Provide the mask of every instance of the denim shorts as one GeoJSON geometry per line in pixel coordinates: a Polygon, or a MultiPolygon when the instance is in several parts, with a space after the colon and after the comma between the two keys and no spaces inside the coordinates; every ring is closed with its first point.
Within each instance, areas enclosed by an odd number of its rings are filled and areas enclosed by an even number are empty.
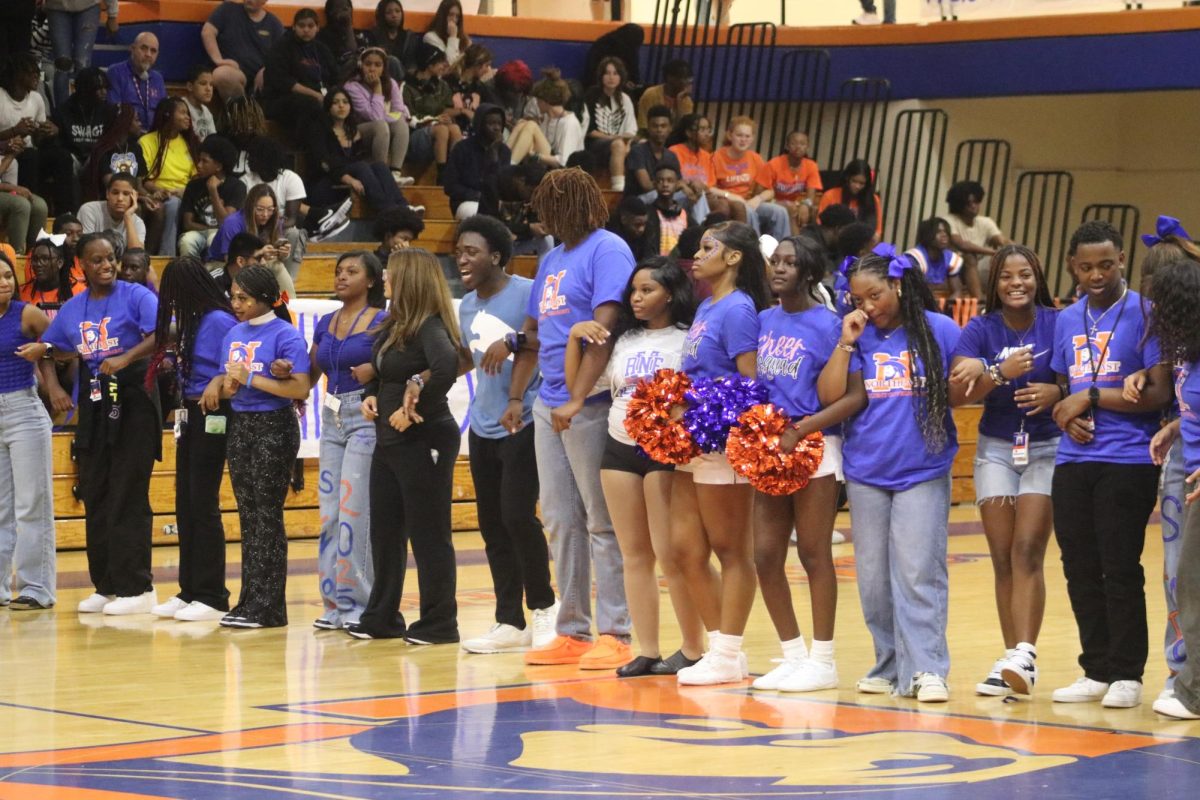
{"type": "Polygon", "coordinates": [[[1026,494],[1050,495],[1059,438],[1030,442],[1028,464],[1020,467],[1014,465],[1012,459],[1013,440],[988,436],[980,434],[976,447],[974,467],[974,480],[977,504],[994,497],[1015,497],[1026,494]]]}

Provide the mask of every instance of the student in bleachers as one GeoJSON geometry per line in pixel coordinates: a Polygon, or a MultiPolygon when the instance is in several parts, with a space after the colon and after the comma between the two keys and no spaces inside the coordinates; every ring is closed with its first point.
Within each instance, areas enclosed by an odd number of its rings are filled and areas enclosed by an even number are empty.
{"type": "Polygon", "coordinates": [[[361,49],[367,45],[366,37],[356,33],[353,27],[353,8],[351,0],[324,0],[325,26],[317,35],[317,41],[324,44],[333,57],[335,79],[334,84],[340,83],[348,78],[355,70],[361,49]]]}
{"type": "Polygon", "coordinates": [[[512,245],[514,255],[546,255],[554,245],[553,237],[549,235],[547,227],[539,221],[530,202],[534,191],[544,177],[547,171],[546,165],[536,159],[528,159],[519,165],[502,168],[498,174],[495,186],[495,195],[485,191],[479,212],[500,219],[514,237],[512,245]]]}
{"type": "Polygon", "coordinates": [[[375,235],[380,241],[380,246],[373,252],[382,264],[386,265],[391,255],[398,250],[410,246],[412,242],[416,241],[425,228],[425,223],[411,208],[397,207],[377,216],[374,228],[375,235]]]}
{"type": "Polygon", "coordinates": [[[418,46],[418,69],[411,79],[403,85],[403,101],[411,117],[414,128],[410,137],[409,158],[417,164],[426,164],[432,161],[437,165],[440,178],[450,150],[462,137],[461,128],[453,121],[455,116],[451,89],[445,79],[449,66],[444,52],[426,42],[418,46]]]}
{"type": "Polygon", "coordinates": [[[457,0],[441,0],[428,29],[423,38],[423,42],[433,46],[444,52],[451,68],[457,68],[460,57],[472,43],[465,30],[465,21],[461,3],[457,0]]]}
{"type": "Polygon", "coordinates": [[[478,109],[474,117],[473,135],[457,144],[450,153],[444,176],[444,189],[456,219],[462,220],[479,213],[481,201],[486,191],[494,193],[499,171],[510,165],[511,153],[503,141],[504,111],[497,106],[486,104],[478,109]]]}
{"type": "Polygon", "coordinates": [[[220,349],[225,336],[237,322],[228,298],[198,258],[181,257],[170,262],[162,275],[155,337],[158,342],[147,381],[153,381],[169,352],[173,353],[174,373],[180,390],[175,420],[176,455],[175,464],[175,510],[179,544],[178,594],[151,610],[158,617],[183,621],[219,620],[229,609],[229,593],[225,582],[226,546],[220,503],[220,489],[226,461],[227,435],[232,412],[228,399],[220,399],[214,409],[202,407],[202,396],[221,370],[226,353],[220,349]]]}
{"type": "MultiPolygon", "coordinates": [[[[70,263],[75,262],[75,246],[83,233],[82,226],[75,215],[70,213],[56,215],[52,228],[53,235],[63,235],[64,239],[60,247],[65,262],[70,263]]],[[[82,283],[82,272],[76,263],[73,268],[73,274],[77,275],[82,283]]]]}
{"type": "Polygon", "coordinates": [[[160,206],[151,216],[147,226],[147,249],[156,254],[172,256],[177,252],[178,221],[183,192],[195,173],[195,160],[199,154],[199,142],[192,129],[190,113],[182,98],[170,97],[163,100],[156,111],[153,129],[138,140],[147,169],[142,181],[146,191],[154,195],[160,206]]]}
{"type": "Polygon", "coordinates": [[[659,245],[660,235],[657,215],[652,215],[645,202],[637,196],[625,196],[621,201],[618,207],[611,212],[606,229],[620,237],[630,249],[635,260],[639,262],[649,257],[659,255],[659,245]]]}
{"type": "Polygon", "coordinates": [[[75,92],[68,97],[64,93],[56,108],[55,117],[63,147],[70,155],[73,161],[73,171],[78,178],[92,151],[108,127],[114,123],[117,111],[116,106],[108,103],[106,97],[109,84],[105,74],[100,68],[86,67],[78,71],[75,78],[75,92]]]}
{"type": "Polygon", "coordinates": [[[917,229],[917,245],[904,253],[912,258],[925,277],[927,283],[936,297],[954,299],[964,294],[969,297],[975,296],[963,284],[964,265],[962,256],[951,248],[949,224],[943,219],[934,217],[920,222],[917,229]]]}
{"type": "Polygon", "coordinates": [[[497,105],[498,99],[493,83],[495,72],[492,51],[480,44],[473,44],[465,50],[458,72],[448,76],[455,99],[455,105],[461,109],[459,121],[471,119],[479,106],[484,103],[497,105]]]}
{"type": "Polygon", "coordinates": [[[493,86],[496,96],[497,103],[503,107],[506,113],[506,135],[508,144],[513,147],[513,136],[518,125],[525,121],[536,120],[538,113],[536,102],[530,94],[533,83],[532,72],[524,61],[514,60],[505,63],[498,68],[493,79],[493,86]]]}
{"type": "MultiPolygon", "coordinates": [[[[147,167],[138,141],[144,133],[139,120],[131,105],[117,106],[114,121],[104,132],[92,150],[84,169],[82,189],[84,200],[94,200],[104,197],[110,175],[123,172],[135,178],[145,178],[147,167]]],[[[142,212],[148,214],[158,208],[158,202],[144,191],[141,196],[142,212]]]]}
{"type": "Polygon", "coordinates": [[[138,284],[146,287],[157,293],[157,276],[151,266],[149,255],[144,248],[127,248],[121,253],[118,275],[119,280],[138,284]]]}
{"type": "Polygon", "coordinates": [[[1060,433],[1049,411],[1062,398],[1051,362],[1057,315],[1038,256],[1026,248],[1009,244],[999,252],[985,298],[988,314],[970,319],[955,350],[950,377],[951,405],[985,402],[976,449],[974,476],[976,496],[995,575],[995,594],[1005,652],[975,689],[981,695],[1031,694],[1037,675],[1035,646],[1043,617],[1046,597],[1043,564],[1052,524],[1051,483],[1060,433]]]}
{"type": "Polygon", "coordinates": [[[366,388],[362,407],[365,417],[376,422],[377,442],[371,469],[371,546],[375,577],[367,607],[348,631],[354,638],[404,638],[411,644],[458,643],[455,552],[450,529],[454,468],[460,445],[460,433],[446,398],[459,373],[461,337],[449,290],[439,262],[430,252],[410,247],[392,255],[388,272],[392,284],[390,312],[376,335],[371,357],[379,377],[366,388]],[[399,610],[403,594],[410,541],[418,572],[421,616],[409,626],[399,610]]]}
{"type": "MultiPolygon", "coordinates": [[[[557,68],[549,67],[542,70],[544,78],[533,85],[532,94],[536,100],[539,111],[538,126],[549,149],[548,156],[538,152],[539,157],[550,166],[563,166],[574,153],[584,149],[585,140],[579,119],[565,107],[571,96],[570,88],[557,68]]],[[[518,144],[513,144],[513,162],[519,162],[518,144]]],[[[514,129],[514,138],[519,144],[521,140],[514,129]]]]}
{"type": "Polygon", "coordinates": [[[322,524],[318,549],[318,582],[325,608],[313,627],[331,631],[357,623],[370,598],[373,582],[373,567],[370,546],[370,479],[376,439],[375,425],[361,413],[365,386],[376,376],[371,356],[375,333],[386,321],[383,266],[373,254],[363,251],[352,251],[339,256],[334,271],[334,292],[342,307],[317,321],[309,354],[311,382],[315,385],[325,375],[326,381],[321,417],[319,502],[322,524]]]}
{"type": "Polygon", "coordinates": [[[716,178],[712,163],[712,125],[703,115],[687,114],[680,118],[667,141],[668,149],[675,154],[680,164],[683,189],[692,203],[696,203],[700,197],[705,197],[711,210],[729,215],[729,202],[721,199],[709,188],[715,186],[716,178]]]}
{"type": "Polygon", "coordinates": [[[1002,233],[994,220],[978,213],[986,191],[977,181],[962,181],[951,186],[947,193],[946,199],[949,210],[948,219],[952,245],[963,255],[965,264],[964,273],[968,289],[973,292],[972,296],[979,296],[979,285],[986,279],[991,257],[999,247],[1009,244],[1010,240],[1002,233]]]}
{"type": "Polygon", "coordinates": [[[236,147],[227,139],[219,135],[213,135],[201,143],[196,164],[196,177],[188,183],[181,200],[181,226],[183,233],[179,241],[180,255],[203,258],[224,219],[242,207],[247,193],[247,186],[230,173],[236,164],[238,153],[236,147]]]}
{"type": "Polygon", "coordinates": [[[809,139],[806,132],[794,131],[788,134],[786,142],[786,152],[768,161],[765,168],[769,182],[774,191],[774,200],[788,211],[792,233],[797,234],[811,219],[818,192],[824,191],[817,163],[808,156],[809,139]]]}
{"type": "Polygon", "coordinates": [[[680,175],[675,166],[664,162],[657,165],[655,172],[655,197],[647,209],[656,218],[658,234],[657,254],[667,256],[673,252],[683,232],[689,225],[689,213],[679,201],[680,175]]]}
{"type": "Polygon", "coordinates": [[[326,44],[317,39],[318,19],[315,10],[301,7],[295,14],[292,28],[275,43],[267,55],[262,102],[267,118],[278,123],[290,139],[294,133],[320,116],[320,109],[325,94],[339,83],[338,69],[333,56],[326,44]]]}
{"type": "Polygon", "coordinates": [[[843,168],[839,185],[828,189],[822,195],[818,209],[819,213],[835,203],[845,205],[855,213],[857,220],[873,226],[877,236],[882,237],[883,206],[880,196],[874,190],[874,174],[868,162],[863,159],[854,159],[843,168]]]}
{"type": "MultiPolygon", "coordinates": [[[[243,269],[249,266],[263,266],[272,272],[279,287],[281,300],[286,303],[297,295],[291,278],[283,264],[283,260],[275,246],[264,244],[260,237],[244,231],[233,236],[227,247],[224,265],[212,271],[217,283],[227,295],[231,294],[233,286],[233,278],[243,269]]],[[[207,267],[213,266],[210,261],[207,267]]]]}
{"type": "Polygon", "coordinates": [[[137,35],[129,49],[129,59],[108,67],[107,76],[109,84],[108,101],[111,105],[126,104],[133,106],[144,129],[151,129],[157,107],[167,96],[165,81],[161,72],[153,69],[159,54],[159,41],[153,33],[143,32],[137,35]]]}
{"type": "Polygon", "coordinates": [[[207,65],[196,65],[190,72],[186,86],[188,94],[183,97],[191,116],[193,129],[198,139],[202,141],[218,131],[214,116],[209,106],[213,103],[214,87],[212,68],[207,65]]]}
{"type": "Polygon", "coordinates": [[[872,253],[858,259],[846,270],[855,310],[845,316],[839,339],[817,385],[822,400],[832,402],[861,380],[867,392],[867,405],[847,426],[843,451],[861,603],[874,644],[875,664],[855,686],[860,693],[893,693],[926,702],[945,702],[950,698],[946,680],[950,667],[946,631],[948,612],[947,545],[952,463],[957,450],[956,428],[950,411],[947,375],[960,330],[949,317],[940,314],[919,270],[889,247],[883,255],[872,253]]]}
{"type": "Polygon", "coordinates": [[[227,216],[221,224],[207,251],[207,262],[228,262],[228,248],[235,237],[245,232],[254,237],[259,244],[258,255],[269,265],[287,301],[296,296],[290,275],[284,265],[290,257],[291,245],[283,235],[283,220],[276,196],[269,185],[259,184],[248,191],[242,208],[227,216]],[[277,270],[282,270],[286,275],[279,275],[277,270]]]}
{"type": "Polygon", "coordinates": [[[271,271],[261,266],[247,266],[234,277],[230,303],[239,321],[225,336],[220,349],[221,368],[201,396],[200,404],[207,414],[219,410],[221,399],[231,398],[232,416],[228,424],[227,454],[230,475],[238,510],[242,543],[242,588],[237,604],[219,620],[221,626],[239,628],[286,627],[288,617],[285,597],[288,547],[282,514],[301,438],[294,402],[307,400],[310,390],[308,354],[304,337],[292,326],[286,306],[280,303],[280,289],[271,271]],[[279,358],[291,362],[292,374],[284,379],[270,375],[270,365],[279,358]]]}
{"type": "Polygon", "coordinates": [[[375,10],[376,27],[366,32],[366,38],[371,45],[385,49],[387,56],[387,68],[389,76],[398,84],[404,82],[407,75],[416,71],[417,65],[417,45],[421,39],[418,35],[405,29],[405,13],[401,0],[380,0],[375,10]]]}
{"type": "Polygon", "coordinates": [[[119,7],[118,0],[46,0],[43,4],[49,23],[55,65],[54,92],[55,105],[61,104],[68,95],[72,76],[78,82],[80,71],[90,66],[92,54],[100,24],[100,6],[104,5],[106,14],[106,29],[110,37],[115,37],[119,27],[118,19],[119,7]]]}
{"type": "Polygon", "coordinates": [[[284,28],[279,19],[265,9],[268,0],[244,0],[241,4],[226,0],[215,9],[202,27],[200,37],[206,53],[214,64],[213,79],[224,103],[246,93],[249,85],[251,94],[263,87],[263,72],[270,47],[284,35],[284,28]]]}
{"type": "Polygon", "coordinates": [[[80,238],[77,251],[89,288],[63,305],[43,336],[41,350],[60,360],[80,359],[76,444],[80,492],[85,509],[89,575],[96,590],[79,604],[78,612],[120,615],[149,613],[156,601],[151,572],[152,511],[148,493],[154,462],[161,457],[161,413],[156,385],[145,386],[148,359],[155,349],[156,296],[146,288],[117,280],[117,256],[105,233],[91,233],[80,238]]]}
{"type": "Polygon", "coordinates": [[[666,63],[663,68],[664,83],[646,87],[638,102],[637,112],[639,129],[646,130],[648,126],[647,114],[652,107],[661,106],[667,107],[674,125],[693,113],[694,103],[692,98],[693,72],[690,64],[686,60],[674,59],[666,63]]]}
{"type": "Polygon", "coordinates": [[[476,384],[469,410],[469,456],[479,521],[495,595],[495,623],[485,634],[463,641],[463,650],[475,653],[515,652],[546,645],[553,640],[557,608],[550,577],[546,537],[536,511],[538,493],[532,409],[541,382],[536,377],[529,382],[522,396],[522,428],[514,433],[506,430],[500,421],[510,399],[513,355],[521,346],[516,334],[523,324],[534,281],[505,272],[513,249],[509,230],[497,220],[479,214],[463,222],[457,230],[456,258],[466,293],[459,307],[459,323],[473,367],[476,384]],[[531,610],[532,624],[527,626],[522,601],[531,610]]]}
{"type": "Polygon", "coordinates": [[[81,276],[77,281],[71,263],[65,260],[62,248],[54,245],[50,238],[39,240],[29,249],[25,283],[20,286],[20,299],[36,305],[44,311],[56,312],[61,305],[87,287],[81,276]]]}
{"type": "Polygon", "coordinates": [[[748,222],[756,232],[769,234],[779,240],[790,235],[791,227],[787,210],[773,202],[774,191],[769,185],[771,179],[761,156],[752,149],[757,123],[748,117],[741,116],[731,119],[726,136],[726,146],[716,151],[713,156],[713,167],[716,181],[714,194],[729,202],[734,218],[748,222]]]}
{"type": "MultiPolygon", "coordinates": [[[[596,85],[586,91],[584,101],[584,122],[586,147],[598,164],[608,164],[612,190],[624,191],[626,187],[626,156],[636,136],[638,126],[633,102],[622,88],[627,79],[625,65],[617,57],[609,57],[602,60],[597,68],[596,85]]],[[[665,135],[659,143],[661,149],[665,135]]]]}
{"type": "Polygon", "coordinates": [[[104,199],[85,203],[79,210],[78,218],[84,234],[108,232],[115,237],[122,250],[129,247],[143,247],[146,239],[146,225],[138,215],[138,180],[124,171],[111,175],[104,199]]]}
{"type": "MultiPolygon", "coordinates": [[[[265,114],[260,104],[251,96],[241,96],[230,100],[226,107],[221,133],[229,138],[242,152],[242,157],[234,174],[243,174],[247,168],[245,153],[254,139],[267,135],[267,124],[265,114]]],[[[282,151],[278,141],[275,146],[282,151]]]]}
{"type": "Polygon", "coordinates": [[[627,195],[639,196],[654,191],[654,180],[658,165],[665,164],[672,166],[682,174],[682,169],[678,156],[666,145],[671,132],[671,122],[668,110],[662,106],[656,106],[647,112],[648,126],[646,140],[633,145],[625,162],[625,169],[629,177],[629,181],[625,188],[627,195]]]}
{"type": "Polygon", "coordinates": [[[45,313],[36,306],[19,299],[16,268],[6,255],[0,255],[0,606],[8,606],[15,611],[34,611],[53,607],[56,600],[56,565],[50,420],[37,393],[35,372],[53,380],[53,363],[41,358],[41,347],[36,343],[51,323],[45,313]]]}
{"type": "Polygon", "coordinates": [[[70,157],[58,143],[58,126],[48,119],[45,99],[37,92],[40,85],[40,64],[30,53],[13,53],[0,65],[0,141],[9,141],[8,152],[16,157],[0,174],[9,184],[17,184],[53,201],[56,211],[71,211],[78,203],[78,190],[70,157]],[[15,137],[23,137],[24,147],[17,150],[11,141],[15,137]]]}
{"type": "MultiPolygon", "coordinates": [[[[6,232],[7,241],[15,247],[23,248],[33,244],[39,231],[43,230],[48,214],[48,210],[45,201],[27,188],[0,178],[0,220],[6,232]]],[[[4,173],[6,166],[14,162],[16,154],[10,150],[0,157],[0,176],[4,173]]],[[[18,136],[15,147],[23,147],[18,136]]]]}
{"type": "Polygon", "coordinates": [[[399,174],[409,150],[411,115],[404,102],[399,83],[385,72],[386,53],[382,48],[373,47],[363,50],[359,56],[357,74],[344,87],[349,95],[354,109],[361,120],[359,128],[370,150],[372,161],[387,164],[400,185],[412,184],[412,179],[403,180],[399,174]]]}

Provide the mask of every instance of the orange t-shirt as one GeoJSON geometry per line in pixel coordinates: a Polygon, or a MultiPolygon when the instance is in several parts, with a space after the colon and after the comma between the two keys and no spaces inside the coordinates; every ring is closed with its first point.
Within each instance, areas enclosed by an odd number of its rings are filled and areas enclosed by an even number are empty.
{"type": "Polygon", "coordinates": [[[678,158],[681,168],[681,178],[687,182],[699,182],[710,187],[715,185],[716,180],[713,168],[713,156],[711,152],[701,149],[693,153],[686,144],[680,143],[669,148],[678,158]]]}
{"type": "MultiPolygon", "coordinates": [[[[818,214],[829,206],[843,203],[842,194],[842,188],[838,186],[824,192],[818,207],[818,214]]],[[[874,221],[876,236],[882,236],[882,229],[883,209],[880,194],[874,194],[876,210],[874,221]]],[[[845,204],[858,215],[857,199],[845,204]]]]}
{"type": "Polygon", "coordinates": [[[809,158],[803,158],[797,170],[791,168],[788,156],[784,154],[771,159],[766,165],[766,172],[777,201],[793,201],[803,199],[810,190],[822,191],[823,187],[817,163],[809,158]]]}
{"type": "Polygon", "coordinates": [[[766,165],[760,155],[752,151],[746,151],[740,158],[732,155],[729,147],[717,151],[712,158],[717,187],[744,199],[748,199],[762,189],[769,188],[767,184],[768,178],[764,173],[766,165]],[[754,186],[761,188],[752,192],[754,186]]]}

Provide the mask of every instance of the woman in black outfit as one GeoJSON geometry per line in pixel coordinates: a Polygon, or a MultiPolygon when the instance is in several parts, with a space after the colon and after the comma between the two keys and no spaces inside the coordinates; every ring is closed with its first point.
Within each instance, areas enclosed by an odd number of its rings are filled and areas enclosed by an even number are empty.
{"type": "Polygon", "coordinates": [[[317,39],[318,23],[316,12],[310,8],[302,8],[296,12],[291,30],[272,46],[267,58],[264,76],[263,106],[267,117],[291,130],[319,117],[324,91],[338,83],[335,58],[325,43],[317,39]]]}
{"type": "Polygon", "coordinates": [[[358,624],[347,629],[355,638],[404,638],[411,644],[458,643],[455,555],[451,537],[451,501],[454,465],[460,448],[460,430],[448,407],[447,394],[459,374],[461,337],[449,290],[437,259],[424,249],[408,248],[393,253],[388,263],[392,292],[389,316],[376,335],[372,358],[379,377],[367,387],[362,406],[365,417],[376,420],[377,438],[370,478],[371,510],[371,541],[375,578],[370,598],[358,624]],[[398,610],[404,585],[409,539],[418,570],[421,618],[409,627],[398,610]]]}

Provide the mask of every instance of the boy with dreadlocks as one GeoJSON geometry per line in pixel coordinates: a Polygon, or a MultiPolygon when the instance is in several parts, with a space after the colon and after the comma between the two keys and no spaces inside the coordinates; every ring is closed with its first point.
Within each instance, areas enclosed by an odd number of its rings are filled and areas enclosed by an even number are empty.
{"type": "Polygon", "coordinates": [[[856,685],[860,693],[914,695],[919,702],[947,702],[949,657],[946,635],[948,608],[947,544],[951,465],[957,450],[956,430],[950,413],[947,375],[960,332],[954,321],[938,313],[930,288],[911,260],[882,245],[853,263],[846,272],[854,309],[844,318],[840,339],[818,381],[818,395],[825,406],[844,395],[851,384],[864,383],[868,405],[847,424],[843,453],[862,608],[875,646],[876,664],[856,685]]]}
{"type": "Polygon", "coordinates": [[[523,329],[518,336],[507,409],[500,422],[512,434],[522,428],[523,396],[536,364],[544,380],[533,410],[542,517],[552,537],[559,592],[563,600],[557,613],[556,638],[549,644],[526,653],[528,664],[579,664],[582,669],[614,669],[630,662],[630,624],[623,579],[623,562],[598,476],[606,439],[610,394],[594,388],[610,357],[613,343],[611,336],[588,344],[571,383],[565,377],[565,352],[571,328],[580,321],[594,320],[610,332],[617,320],[623,293],[635,265],[630,249],[619,237],[603,229],[609,213],[596,181],[578,168],[549,172],[532,195],[532,207],[552,235],[562,241],[542,259],[531,294],[523,329]],[[591,626],[591,561],[595,560],[598,641],[593,645],[591,626]]]}

